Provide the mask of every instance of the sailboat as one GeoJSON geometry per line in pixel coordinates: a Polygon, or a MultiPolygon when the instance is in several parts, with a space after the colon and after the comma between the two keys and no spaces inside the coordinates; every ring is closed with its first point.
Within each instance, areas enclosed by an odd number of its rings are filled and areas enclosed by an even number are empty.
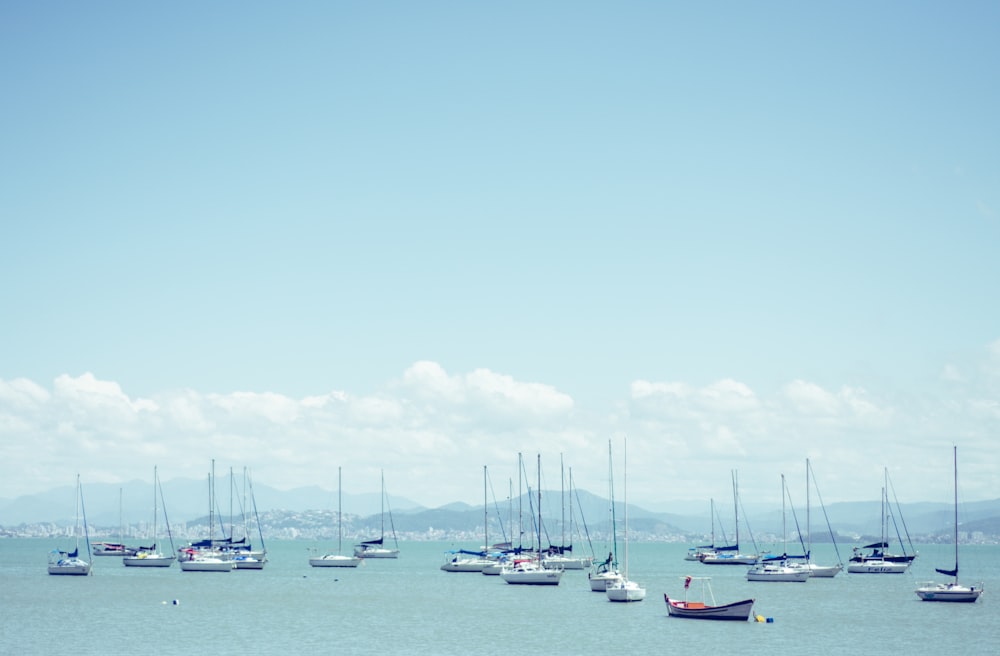
{"type": "Polygon", "coordinates": [[[608,533],[611,541],[609,554],[605,561],[597,565],[596,569],[588,574],[591,590],[595,592],[606,592],[608,585],[621,581],[621,575],[618,569],[617,552],[616,526],[614,512],[613,466],[612,461],[612,445],[609,439],[608,457],[609,483],[608,533]]]}
{"type": "Polygon", "coordinates": [[[89,559],[91,555],[91,548],[79,475],[77,475],[76,490],[76,521],[74,529],[76,544],[72,552],[54,550],[50,552],[48,562],[48,574],[53,575],[89,575],[91,571],[91,565],[89,559]],[[83,514],[83,531],[86,537],[88,561],[79,557],[80,518],[81,510],[83,514]]]}
{"type": "Polygon", "coordinates": [[[718,605],[715,600],[711,587],[709,577],[695,577],[688,576],[683,577],[685,594],[684,599],[671,599],[666,593],[664,596],[669,616],[688,619],[747,621],[750,615],[755,600],[752,598],[726,604],[718,605]],[[689,600],[688,593],[693,581],[699,582],[702,590],[700,601],[689,600]]]}
{"type": "Polygon", "coordinates": [[[236,570],[262,570],[268,561],[266,549],[264,544],[260,520],[257,511],[251,477],[245,467],[243,476],[245,488],[243,496],[246,500],[246,490],[249,489],[249,503],[245,500],[243,504],[244,534],[244,546],[237,548],[234,553],[233,561],[236,570]],[[254,551],[249,543],[250,521],[248,516],[252,510],[253,522],[256,526],[258,538],[260,542],[260,550],[254,551]]]}
{"type": "Polygon", "coordinates": [[[706,556],[715,554],[715,522],[714,499],[710,499],[711,544],[707,545],[700,545],[689,548],[684,560],[699,562],[703,560],[706,556]]]}
{"type": "Polygon", "coordinates": [[[338,507],[337,516],[338,538],[338,549],[336,554],[329,553],[322,556],[308,559],[311,567],[356,567],[361,564],[362,559],[355,556],[350,556],[342,555],[342,536],[343,532],[342,523],[342,491],[341,468],[338,466],[338,507]]]}
{"type": "Polygon", "coordinates": [[[936,568],[936,572],[954,579],[949,583],[929,583],[918,588],[915,592],[923,601],[960,602],[972,603],[976,601],[982,593],[983,585],[981,581],[978,587],[960,585],[958,581],[958,503],[957,480],[957,447],[953,447],[954,473],[954,534],[955,564],[954,569],[949,570],[936,568]]]}
{"type": "MultiPolygon", "coordinates": [[[[550,569],[581,570],[589,568],[592,564],[593,558],[589,556],[572,556],[573,548],[572,542],[574,534],[572,496],[573,492],[572,477],[572,468],[570,468],[570,488],[569,521],[570,543],[566,545],[566,519],[564,511],[561,519],[562,535],[561,544],[557,547],[551,547],[542,561],[542,566],[550,569]]],[[[564,480],[561,473],[561,489],[560,493],[563,509],[565,512],[565,503],[564,480]]],[[[562,470],[562,456],[561,459],[561,472],[562,470]]]]}
{"type": "MultiPolygon", "coordinates": [[[[840,554],[837,548],[835,536],[826,513],[821,496],[819,498],[826,519],[831,540],[838,557],[838,564],[826,566],[814,563],[811,559],[812,544],[811,535],[810,500],[810,479],[812,472],[810,462],[807,457],[806,462],[807,515],[806,523],[808,538],[808,545],[806,549],[806,557],[804,562],[795,562],[789,563],[790,567],[808,570],[811,578],[833,578],[843,570],[843,565],[840,561],[840,554]]],[[[817,486],[817,495],[819,491],[817,486]]]]}
{"type": "Polygon", "coordinates": [[[646,590],[637,583],[629,579],[629,555],[628,522],[627,481],[627,442],[626,440],[623,457],[623,469],[625,473],[623,478],[624,498],[624,523],[625,527],[624,542],[624,572],[621,579],[607,585],[606,592],[609,601],[616,602],[633,602],[642,601],[646,595],[646,590]]]}
{"type": "Polygon", "coordinates": [[[121,557],[135,555],[135,549],[128,547],[124,544],[124,536],[123,513],[122,509],[123,503],[123,493],[121,487],[119,490],[119,543],[105,542],[97,542],[92,544],[92,556],[97,557],[106,556],[121,557]]]}
{"type": "MultiPolygon", "coordinates": [[[[148,547],[141,547],[133,554],[123,558],[123,565],[130,567],[170,567],[175,560],[173,540],[170,535],[169,522],[167,522],[167,533],[170,537],[171,549],[169,554],[165,554],[157,550],[158,526],[157,522],[158,516],[158,500],[162,503],[162,489],[159,484],[157,469],[154,466],[153,497],[153,506],[152,545],[148,547]]],[[[164,503],[164,514],[166,522],[166,511],[164,503]]]]}
{"type": "Polygon", "coordinates": [[[888,474],[886,468],[885,473],[886,484],[882,487],[882,503],[881,538],[880,542],[864,547],[875,549],[871,555],[863,556],[857,555],[851,558],[847,569],[848,573],[881,574],[901,574],[906,572],[912,559],[908,560],[896,559],[906,557],[889,557],[884,550],[888,548],[887,534],[888,530],[888,474]]]}
{"type": "Polygon", "coordinates": [[[487,469],[484,464],[483,471],[484,505],[484,532],[483,549],[479,551],[474,551],[462,549],[458,550],[449,550],[445,555],[447,560],[439,567],[442,571],[454,573],[482,573],[485,568],[494,566],[494,561],[487,557],[488,539],[488,507],[486,503],[487,485],[487,469]]]}
{"type": "Polygon", "coordinates": [[[384,470],[381,477],[381,533],[380,538],[364,541],[354,547],[354,556],[365,558],[373,558],[396,559],[399,555],[398,543],[396,537],[390,509],[389,514],[394,548],[389,548],[384,546],[385,531],[384,529],[385,517],[385,508],[387,500],[387,495],[384,482],[384,470]]]}
{"type": "Polygon", "coordinates": [[[746,576],[747,580],[753,582],[806,582],[811,577],[808,570],[791,567],[786,564],[787,554],[787,537],[785,503],[786,492],[785,485],[785,476],[781,474],[782,488],[783,549],[782,556],[771,559],[766,559],[748,570],[746,576]]]}
{"type": "Polygon", "coordinates": [[[705,554],[701,559],[702,563],[710,565],[755,565],[759,559],[756,555],[739,553],[739,510],[738,479],[735,471],[732,472],[735,525],[735,541],[733,545],[716,547],[713,552],[705,554]]]}
{"type": "MultiPolygon", "coordinates": [[[[884,468],[883,507],[882,513],[883,525],[883,531],[880,542],[869,544],[862,547],[854,547],[849,563],[861,563],[867,561],[910,564],[916,557],[918,553],[914,550],[907,531],[907,540],[913,553],[907,553],[901,537],[895,523],[895,517],[892,513],[892,508],[888,496],[891,485],[888,472],[888,468],[884,468]],[[903,554],[891,554],[887,551],[889,547],[888,532],[890,516],[899,538],[903,554]],[[861,549],[871,549],[870,553],[866,554],[862,553],[861,549]]],[[[898,500],[896,500],[896,510],[900,517],[905,533],[906,525],[899,507],[898,500]]]]}
{"type": "Polygon", "coordinates": [[[500,577],[509,584],[534,585],[558,585],[564,573],[564,569],[547,569],[542,566],[540,561],[541,547],[541,529],[542,523],[541,502],[540,453],[538,459],[538,515],[537,550],[535,554],[529,557],[516,558],[502,569],[500,577]]]}
{"type": "Polygon", "coordinates": [[[179,566],[182,572],[231,572],[235,566],[229,556],[221,552],[216,548],[217,544],[214,538],[215,518],[215,462],[213,458],[211,471],[208,478],[209,498],[209,537],[205,540],[194,543],[180,549],[179,566]]]}

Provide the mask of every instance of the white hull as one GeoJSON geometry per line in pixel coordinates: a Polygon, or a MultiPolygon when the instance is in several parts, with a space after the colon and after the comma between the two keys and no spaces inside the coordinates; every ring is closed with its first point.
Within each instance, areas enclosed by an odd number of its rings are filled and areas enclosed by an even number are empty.
{"type": "Polygon", "coordinates": [[[853,562],[849,564],[847,569],[848,573],[876,574],[901,574],[906,572],[910,563],[902,563],[886,561],[871,560],[867,560],[863,562],[853,562]]]}
{"type": "Polygon", "coordinates": [[[362,559],[354,557],[341,555],[326,555],[316,558],[309,558],[309,564],[313,567],[339,567],[350,568],[357,567],[361,564],[362,559]]]}
{"type": "Polygon", "coordinates": [[[202,558],[204,559],[184,560],[179,563],[181,571],[190,572],[231,572],[234,568],[233,561],[224,560],[213,558],[202,558]]]}
{"type": "Polygon", "coordinates": [[[528,562],[526,563],[519,563],[512,567],[508,567],[503,570],[500,575],[503,580],[509,584],[538,585],[558,585],[563,574],[563,570],[547,569],[540,567],[534,562],[528,562]]]}
{"type": "Polygon", "coordinates": [[[131,567],[170,567],[176,559],[172,556],[167,556],[160,554],[150,554],[143,552],[133,556],[122,558],[124,566],[131,567]]]}
{"type": "Polygon", "coordinates": [[[606,593],[609,601],[618,602],[635,602],[644,600],[646,594],[646,590],[633,581],[628,581],[623,579],[615,583],[609,584],[606,589],[606,593]]]}
{"type": "Polygon", "coordinates": [[[609,586],[619,582],[622,578],[620,574],[616,571],[611,572],[606,572],[595,574],[591,574],[589,578],[591,590],[595,592],[605,592],[609,586]]]}
{"type": "Polygon", "coordinates": [[[490,564],[486,565],[482,568],[481,573],[488,576],[497,576],[501,574],[504,567],[504,563],[498,562],[491,562],[490,564]]]}
{"type": "Polygon", "coordinates": [[[77,559],[72,559],[48,564],[48,573],[51,575],[88,575],[90,572],[90,564],[85,561],[77,559]]]}
{"type": "Polygon", "coordinates": [[[776,565],[763,565],[752,568],[748,571],[746,577],[748,581],[755,582],[805,582],[809,580],[810,574],[809,570],[776,565]]]}
{"type": "Polygon", "coordinates": [[[490,560],[469,558],[454,558],[441,565],[440,569],[443,571],[457,573],[481,573],[485,567],[492,564],[490,560]]]}
{"type": "Polygon", "coordinates": [[[979,588],[950,583],[952,584],[929,584],[919,588],[915,591],[922,601],[955,602],[965,602],[970,603],[976,601],[982,593],[982,584],[979,588]]]}
{"type": "Polygon", "coordinates": [[[241,570],[262,570],[266,562],[266,558],[258,558],[251,556],[239,556],[233,560],[234,565],[234,569],[241,570]]]}
{"type": "Polygon", "coordinates": [[[572,558],[568,557],[552,557],[543,559],[542,566],[547,569],[578,570],[589,569],[592,565],[593,559],[589,557],[572,558]]]}
{"type": "Polygon", "coordinates": [[[833,578],[844,568],[840,565],[828,566],[822,566],[812,563],[793,563],[788,566],[794,569],[802,569],[808,571],[811,578],[833,578]]]}
{"type": "Polygon", "coordinates": [[[702,563],[709,565],[755,565],[759,559],[757,556],[738,554],[728,554],[724,553],[708,554],[701,559],[702,563]]]}
{"type": "Polygon", "coordinates": [[[377,548],[370,548],[368,549],[355,549],[354,552],[355,556],[363,558],[397,559],[399,555],[399,549],[377,548]]]}

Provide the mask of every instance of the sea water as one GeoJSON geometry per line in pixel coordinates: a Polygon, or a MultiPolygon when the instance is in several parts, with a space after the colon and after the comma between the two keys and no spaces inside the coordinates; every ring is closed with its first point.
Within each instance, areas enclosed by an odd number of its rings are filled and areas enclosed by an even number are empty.
{"type": "MultiPolygon", "coordinates": [[[[292,541],[269,541],[266,569],[213,573],[180,572],[179,568],[126,568],[114,557],[95,558],[91,577],[51,576],[46,572],[47,553],[59,544],[41,539],[0,539],[0,654],[72,653],[77,655],[118,653],[189,654],[506,654],[527,652],[570,654],[641,653],[794,655],[828,652],[873,655],[926,654],[957,650],[965,654],[996,654],[1000,646],[1000,546],[962,546],[962,583],[984,582],[986,592],[975,605],[920,602],[913,590],[927,580],[942,580],[933,567],[950,567],[954,559],[951,545],[923,545],[908,574],[891,575],[840,574],[834,579],[812,579],[805,583],[750,583],[742,566],[709,566],[683,560],[688,545],[656,543],[629,544],[629,576],[647,589],[646,601],[619,605],[590,590],[586,571],[567,571],[557,587],[509,586],[498,577],[472,573],[447,573],[439,570],[446,550],[477,545],[427,542],[401,543],[399,560],[369,560],[356,569],[309,567],[310,548],[323,552],[328,546],[292,541]],[[717,603],[755,597],[754,613],[773,622],[708,622],[668,618],[663,596],[683,597],[683,576],[710,576],[717,603]]],[[[819,545],[814,553],[820,565],[838,562],[831,545],[819,545]]],[[[845,560],[851,549],[840,548],[845,560]]]]}

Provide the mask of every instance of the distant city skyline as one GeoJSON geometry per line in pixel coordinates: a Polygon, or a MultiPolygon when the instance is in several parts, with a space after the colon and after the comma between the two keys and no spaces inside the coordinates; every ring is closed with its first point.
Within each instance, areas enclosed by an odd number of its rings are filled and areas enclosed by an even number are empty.
{"type": "Polygon", "coordinates": [[[146,480],[157,465],[164,480],[203,477],[214,458],[220,470],[245,467],[274,487],[334,486],[339,465],[355,491],[378,492],[381,470],[391,492],[429,507],[454,501],[481,503],[484,464],[498,487],[517,483],[519,451],[530,478],[541,453],[543,488],[559,488],[561,457],[579,487],[605,493],[609,439],[614,449],[616,490],[624,492],[627,437],[629,501],[649,507],[731,497],[734,470],[745,499],[780,504],[780,474],[804,497],[804,461],[810,457],[826,502],[878,499],[886,467],[903,502],[951,499],[951,447],[958,445],[961,500],[1000,498],[1000,305],[995,300],[1000,273],[1000,87],[996,83],[998,4],[885,3],[672,5],[668,3],[413,3],[199,4],[123,7],[116,3],[6,3],[0,6],[0,177],[0,499],[73,483],[146,480]]]}

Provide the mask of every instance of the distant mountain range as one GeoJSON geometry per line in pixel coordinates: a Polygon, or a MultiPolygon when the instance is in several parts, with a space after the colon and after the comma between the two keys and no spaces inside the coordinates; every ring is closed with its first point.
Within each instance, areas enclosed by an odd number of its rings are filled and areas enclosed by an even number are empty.
{"type": "MultiPolygon", "coordinates": [[[[85,485],[84,496],[90,525],[110,527],[146,522],[152,517],[152,484],[137,480],[120,485],[104,484],[85,485]]],[[[397,532],[422,533],[429,529],[482,531],[484,508],[457,502],[430,510],[406,498],[389,495],[387,502],[397,532]]],[[[74,521],[75,487],[68,486],[14,499],[0,499],[0,526],[7,528],[23,524],[46,523],[69,525],[74,521]]],[[[337,492],[314,486],[284,491],[255,483],[254,496],[258,513],[294,515],[311,511],[337,511],[337,492]]],[[[629,504],[630,529],[655,534],[710,535],[712,526],[707,499],[703,515],[651,511],[629,504]]],[[[206,481],[177,479],[161,484],[170,522],[197,522],[208,515],[206,481]]],[[[954,508],[948,503],[904,503],[894,515],[898,532],[924,536],[950,533],[954,508]]],[[[836,533],[846,536],[877,536],[880,529],[881,501],[835,503],[824,509],[836,533]]],[[[609,519],[608,499],[577,489],[571,502],[576,532],[606,530],[609,519]]],[[[960,514],[961,530],[1000,536],[1000,499],[963,504],[960,514]]],[[[741,535],[781,535],[782,518],[780,509],[750,507],[741,514],[741,535]]],[[[378,493],[358,494],[343,493],[343,513],[358,519],[358,527],[370,525],[380,517],[382,501],[378,493]]],[[[228,482],[216,488],[217,516],[241,515],[244,491],[234,488],[231,496],[228,482]]],[[[543,524],[557,527],[564,511],[559,505],[560,491],[542,491],[549,504],[543,513],[543,524]]],[[[488,508],[491,522],[517,520],[519,499],[495,505],[488,508]]],[[[734,536],[732,516],[716,512],[716,541],[721,543],[734,536]]],[[[813,536],[828,533],[822,509],[812,508],[811,519],[813,536]]],[[[805,512],[800,508],[787,516],[789,534],[798,527],[805,531],[805,512]]],[[[533,499],[524,495],[519,501],[524,524],[530,530],[533,499]]],[[[568,525],[570,500],[567,492],[565,514],[568,525]]],[[[619,502],[615,512],[620,522],[624,514],[619,502]]],[[[684,509],[702,505],[687,502],[684,509]]],[[[557,543],[561,537],[549,536],[557,543]]]]}

